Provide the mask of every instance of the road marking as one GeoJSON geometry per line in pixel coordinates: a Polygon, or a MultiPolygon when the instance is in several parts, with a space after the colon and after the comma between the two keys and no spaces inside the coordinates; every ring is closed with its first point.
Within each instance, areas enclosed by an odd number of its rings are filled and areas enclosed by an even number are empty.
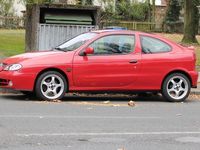
{"type": "Polygon", "coordinates": [[[0,115],[0,118],[41,118],[39,119],[44,118],[53,118],[64,119],[62,118],[71,119],[158,119],[162,117],[152,116],[147,117],[149,116],[63,116],[47,115],[0,115]]]}
{"type": "Polygon", "coordinates": [[[125,132],[109,133],[110,132],[106,133],[107,132],[95,133],[96,132],[92,133],[93,132],[89,133],[38,133],[22,134],[16,134],[16,136],[23,137],[32,137],[36,136],[36,137],[53,136],[95,136],[110,135],[114,136],[119,135],[177,135],[196,134],[200,134],[200,132],[190,131],[186,131],[184,132],[125,132]]]}

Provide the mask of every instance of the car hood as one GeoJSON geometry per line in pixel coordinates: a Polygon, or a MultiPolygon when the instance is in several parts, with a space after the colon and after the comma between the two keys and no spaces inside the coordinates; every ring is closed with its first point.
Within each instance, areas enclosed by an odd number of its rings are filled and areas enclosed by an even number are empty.
{"type": "Polygon", "coordinates": [[[73,57],[69,55],[73,53],[71,52],[54,51],[44,51],[42,52],[34,52],[26,53],[14,56],[7,58],[3,61],[3,63],[8,64],[13,64],[17,63],[26,64],[47,64],[52,62],[57,63],[65,63],[66,60],[71,58],[73,57]]]}

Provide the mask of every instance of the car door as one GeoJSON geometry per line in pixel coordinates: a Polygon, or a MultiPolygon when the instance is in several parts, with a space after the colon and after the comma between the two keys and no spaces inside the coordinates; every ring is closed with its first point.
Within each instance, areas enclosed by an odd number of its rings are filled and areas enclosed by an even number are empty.
{"type": "Polygon", "coordinates": [[[129,89],[133,88],[134,82],[137,78],[141,56],[142,55],[134,53],[136,40],[134,35],[111,35],[102,37],[91,43],[88,47],[92,47],[94,50],[94,54],[89,55],[85,56],[80,56],[79,54],[75,55],[73,63],[73,77],[74,85],[79,88],[89,90],[94,89],[98,90],[117,89],[129,89]]]}
{"type": "Polygon", "coordinates": [[[138,79],[138,83],[139,83],[138,87],[141,89],[146,89],[159,90],[160,88],[164,77],[167,73],[173,62],[173,59],[172,47],[167,43],[161,39],[149,36],[144,35],[140,35],[141,48],[142,54],[141,73],[140,77],[138,79]]]}

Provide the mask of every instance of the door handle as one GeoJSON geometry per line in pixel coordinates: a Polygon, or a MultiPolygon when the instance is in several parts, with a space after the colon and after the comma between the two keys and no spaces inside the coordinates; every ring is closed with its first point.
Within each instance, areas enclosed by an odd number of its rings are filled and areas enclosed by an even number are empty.
{"type": "Polygon", "coordinates": [[[139,61],[137,60],[133,59],[135,60],[130,60],[129,63],[137,63],[139,61]]]}

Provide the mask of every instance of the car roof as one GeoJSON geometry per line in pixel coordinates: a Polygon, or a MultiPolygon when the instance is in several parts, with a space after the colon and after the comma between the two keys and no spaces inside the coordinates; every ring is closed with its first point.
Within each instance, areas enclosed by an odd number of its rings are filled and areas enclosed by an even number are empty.
{"type": "Polygon", "coordinates": [[[173,44],[178,44],[166,38],[154,33],[143,32],[141,31],[125,30],[119,30],[121,29],[117,30],[109,29],[104,29],[102,30],[96,30],[90,31],[94,33],[107,35],[112,34],[138,34],[136,35],[140,34],[138,35],[148,36],[164,40],[165,41],[167,41],[173,44]]]}
{"type": "Polygon", "coordinates": [[[147,35],[151,35],[151,36],[155,34],[138,31],[128,30],[123,30],[119,29],[119,30],[108,29],[104,29],[102,30],[94,30],[90,32],[101,34],[99,33],[112,34],[125,34],[123,33],[128,34],[128,33],[131,34],[138,34],[147,35]]]}
{"type": "Polygon", "coordinates": [[[90,32],[99,33],[135,33],[135,31],[127,30],[117,30],[109,29],[106,29],[102,30],[95,30],[90,32]]]}

